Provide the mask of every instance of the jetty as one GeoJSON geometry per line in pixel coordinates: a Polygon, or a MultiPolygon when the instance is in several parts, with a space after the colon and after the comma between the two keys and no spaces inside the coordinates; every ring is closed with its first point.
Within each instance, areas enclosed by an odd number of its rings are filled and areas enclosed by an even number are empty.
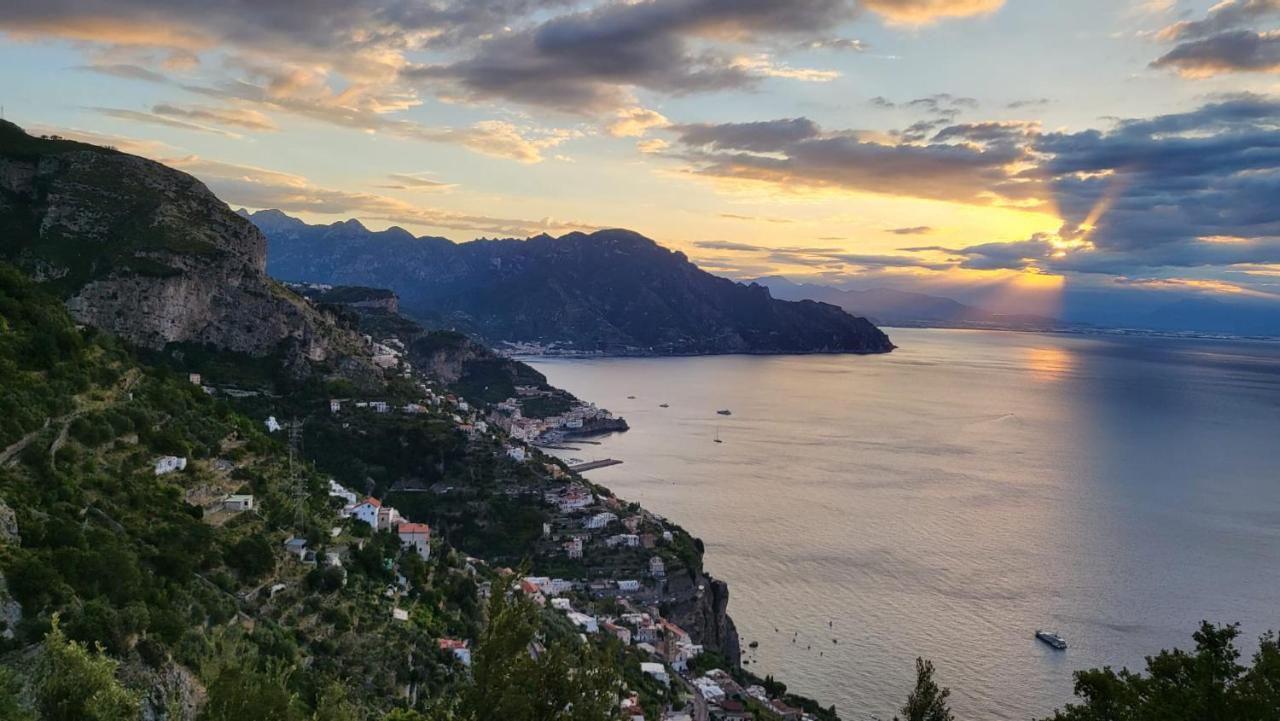
{"type": "Polygon", "coordinates": [[[607,459],[596,460],[569,466],[571,471],[580,473],[596,469],[617,465],[623,461],[615,459],[609,458],[607,459]]]}

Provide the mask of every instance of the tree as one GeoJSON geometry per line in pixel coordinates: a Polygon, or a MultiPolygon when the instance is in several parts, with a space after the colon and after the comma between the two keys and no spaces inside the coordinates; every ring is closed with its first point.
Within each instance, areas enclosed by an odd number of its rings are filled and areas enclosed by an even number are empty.
{"type": "Polygon", "coordinates": [[[137,721],[140,707],[139,695],[125,688],[116,678],[117,662],[107,657],[100,645],[93,652],[86,646],[66,638],[55,614],[51,630],[45,637],[43,649],[36,664],[33,681],[35,705],[41,721],[137,721]]]}
{"type": "Polygon", "coordinates": [[[200,717],[200,721],[302,721],[303,715],[297,697],[287,686],[290,665],[279,658],[261,658],[256,650],[238,630],[221,632],[214,640],[214,651],[202,663],[201,674],[207,685],[208,701],[200,717]]]}
{"type": "MultiPolygon", "coordinates": [[[[947,705],[946,701],[950,694],[949,688],[939,687],[934,680],[934,668],[932,662],[918,657],[916,661],[917,678],[915,687],[900,711],[904,718],[900,721],[954,721],[954,717],[947,705]]],[[[895,721],[900,720],[895,716],[895,721]]]]}
{"type": "Polygon", "coordinates": [[[522,596],[510,597],[496,586],[488,607],[489,622],[480,636],[473,657],[472,682],[462,691],[458,718],[464,721],[488,721],[495,718],[510,721],[594,721],[611,717],[615,710],[621,679],[615,656],[607,650],[569,638],[549,643],[545,648],[535,646],[540,640],[540,624],[537,606],[522,596]]]}
{"type": "Polygon", "coordinates": [[[360,717],[358,710],[349,699],[345,687],[334,682],[326,685],[320,693],[316,703],[316,708],[311,721],[357,721],[360,717]]]}
{"type": "Polygon", "coordinates": [[[1109,667],[1080,671],[1075,674],[1075,695],[1083,701],[1056,712],[1049,721],[1141,721],[1147,719],[1166,721],[1272,721],[1280,717],[1280,647],[1274,633],[1263,634],[1251,668],[1240,665],[1235,640],[1239,634],[1238,625],[1216,626],[1204,621],[1193,635],[1196,645],[1193,653],[1176,649],[1146,658],[1146,675],[1122,669],[1118,672],[1109,667]]]}
{"type": "Polygon", "coordinates": [[[0,667],[0,718],[15,721],[29,721],[33,718],[27,710],[19,702],[21,687],[14,673],[8,668],[0,667]]]}

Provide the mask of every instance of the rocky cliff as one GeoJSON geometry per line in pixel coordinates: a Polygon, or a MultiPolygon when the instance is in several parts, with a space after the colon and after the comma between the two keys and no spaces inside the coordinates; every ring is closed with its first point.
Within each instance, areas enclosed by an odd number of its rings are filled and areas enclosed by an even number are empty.
{"type": "Polygon", "coordinates": [[[398,227],[375,233],[354,220],[315,227],[274,210],[247,214],[266,233],[271,246],[269,270],[276,277],[288,280],[390,288],[400,296],[403,312],[427,324],[472,332],[492,342],[514,341],[556,344],[570,349],[622,354],[785,353],[831,352],[876,353],[894,348],[885,334],[869,322],[828,304],[809,301],[793,302],[774,299],[765,286],[739,283],[704,272],[684,256],[636,233],[618,229],[553,237],[544,235],[522,240],[479,240],[457,244],[443,238],[417,237],[398,227]]]}
{"type": "Polygon", "coordinates": [[[740,664],[741,649],[739,636],[734,622],[728,614],[729,590],[726,583],[701,573],[690,576],[675,577],[668,580],[668,591],[670,595],[680,599],[663,608],[666,617],[688,632],[695,642],[718,653],[735,666],[740,664]]]}
{"type": "Polygon", "coordinates": [[[287,361],[297,368],[355,352],[354,337],[343,333],[305,301],[265,276],[267,242],[255,226],[234,213],[195,178],[155,162],[100,147],[58,139],[31,137],[11,123],[0,121],[0,253],[61,294],[76,321],[106,330],[144,347],[160,349],[171,343],[196,343],[254,355],[284,352],[287,361]]]}

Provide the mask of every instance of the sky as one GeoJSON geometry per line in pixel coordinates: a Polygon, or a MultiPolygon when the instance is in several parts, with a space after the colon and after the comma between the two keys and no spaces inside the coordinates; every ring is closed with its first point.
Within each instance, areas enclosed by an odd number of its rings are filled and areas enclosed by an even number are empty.
{"type": "Polygon", "coordinates": [[[856,288],[883,286],[946,295],[1001,311],[1091,317],[1140,315],[1188,298],[1280,311],[1280,0],[1071,0],[219,0],[0,0],[0,99],[6,118],[34,131],[109,144],[193,173],[233,207],[277,208],[315,223],[357,218],[374,229],[393,225],[457,240],[627,227],[681,251],[710,271],[741,279],[771,275],[856,288]]]}

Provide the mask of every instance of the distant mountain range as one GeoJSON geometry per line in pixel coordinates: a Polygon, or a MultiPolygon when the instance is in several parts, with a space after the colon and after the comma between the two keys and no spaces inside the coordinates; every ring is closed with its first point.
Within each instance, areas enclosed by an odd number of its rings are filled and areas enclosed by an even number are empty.
{"type": "Polygon", "coordinates": [[[636,233],[619,229],[566,235],[456,243],[440,237],[416,237],[399,227],[373,232],[354,220],[313,226],[274,209],[244,214],[268,237],[268,273],[280,280],[387,288],[399,295],[401,312],[428,325],[474,333],[491,342],[535,343],[567,350],[628,354],[776,353],[821,352],[878,353],[894,348],[886,335],[868,321],[824,302],[776,300],[763,285],[738,283],[703,271],[684,256],[636,233]]]}
{"type": "Polygon", "coordinates": [[[795,283],[781,276],[769,276],[752,281],[769,288],[774,297],[790,300],[809,299],[837,305],[852,314],[865,317],[881,325],[914,326],[949,326],[1004,328],[1030,330],[1045,330],[1064,326],[1059,320],[1043,316],[999,314],[961,303],[949,298],[886,288],[876,288],[864,290],[847,290],[820,284],[795,283]]]}

